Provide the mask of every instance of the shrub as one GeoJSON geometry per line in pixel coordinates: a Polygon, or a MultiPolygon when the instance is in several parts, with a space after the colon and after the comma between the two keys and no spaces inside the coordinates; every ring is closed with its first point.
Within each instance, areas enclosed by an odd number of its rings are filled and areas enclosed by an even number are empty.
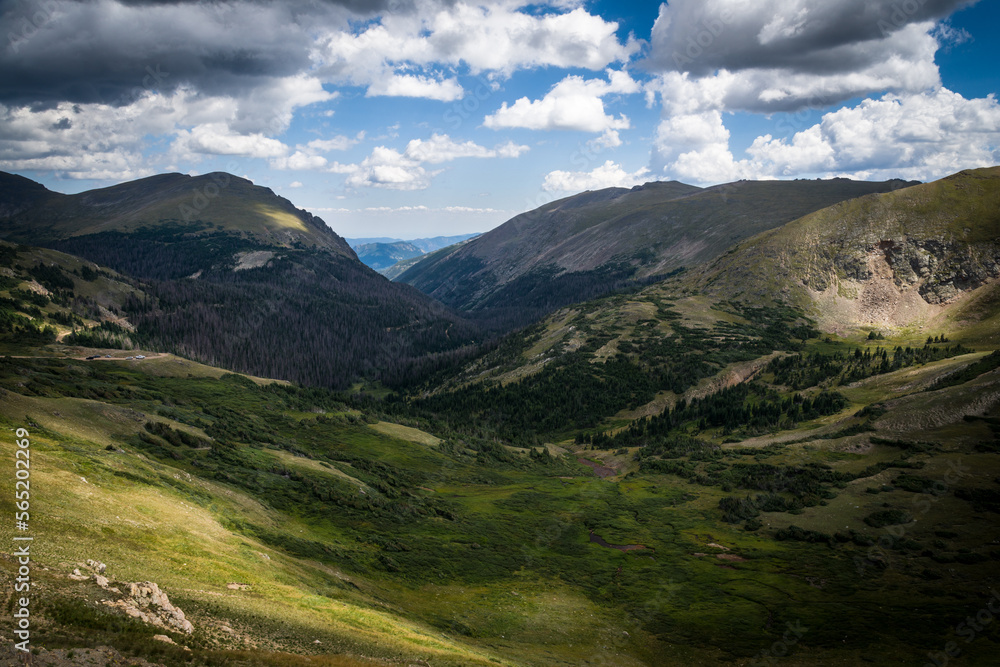
{"type": "Polygon", "coordinates": [[[899,525],[908,523],[912,520],[912,516],[903,510],[895,509],[887,509],[874,512],[864,519],[865,523],[875,528],[879,528],[891,525],[899,525]]]}

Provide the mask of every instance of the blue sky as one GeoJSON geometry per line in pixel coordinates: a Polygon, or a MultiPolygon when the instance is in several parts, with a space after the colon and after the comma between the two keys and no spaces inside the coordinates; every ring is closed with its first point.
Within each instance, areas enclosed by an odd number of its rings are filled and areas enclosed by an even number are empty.
{"type": "Polygon", "coordinates": [[[533,4],[504,0],[483,5],[455,0],[291,0],[280,4],[237,0],[206,3],[163,0],[8,0],[0,10],[4,49],[0,59],[0,169],[26,175],[57,191],[76,192],[166,171],[196,174],[222,170],[249,177],[321,216],[342,236],[416,237],[484,231],[523,211],[582,190],[674,179],[703,186],[747,178],[828,177],[934,179],[962,169],[1000,163],[1000,107],[997,103],[1000,11],[996,2],[952,0],[676,0],[670,3],[561,0],[533,4]]]}

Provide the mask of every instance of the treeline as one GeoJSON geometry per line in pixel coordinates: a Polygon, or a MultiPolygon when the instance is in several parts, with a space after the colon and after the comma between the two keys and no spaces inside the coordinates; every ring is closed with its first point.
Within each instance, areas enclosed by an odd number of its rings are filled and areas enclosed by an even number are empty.
{"type": "Polygon", "coordinates": [[[921,348],[905,347],[898,346],[891,350],[880,346],[873,350],[857,348],[851,353],[838,353],[829,354],[817,353],[792,355],[772,360],[764,372],[773,374],[773,383],[797,390],[818,385],[835,377],[834,384],[847,384],[876,375],[887,373],[909,366],[931,362],[973,352],[974,351],[959,344],[947,347],[939,347],[928,344],[921,348]]]}
{"type": "Polygon", "coordinates": [[[927,391],[933,391],[962,384],[976,378],[982,374],[1000,367],[1000,350],[995,350],[989,355],[957,371],[936,380],[931,386],[927,388],[927,391]]]}
{"type": "Polygon", "coordinates": [[[602,364],[591,364],[586,353],[578,351],[550,364],[537,373],[518,382],[505,385],[488,387],[478,384],[456,391],[438,394],[414,401],[417,412],[427,412],[453,424],[473,422],[507,441],[526,445],[539,444],[538,435],[596,426],[603,416],[650,401],[657,391],[654,379],[635,364],[622,357],[613,358],[602,364]]]}
{"type": "Polygon", "coordinates": [[[507,332],[532,323],[563,306],[591,300],[618,291],[635,291],[651,283],[650,279],[638,280],[634,277],[638,267],[627,262],[611,262],[595,269],[587,271],[564,272],[556,266],[546,266],[521,275],[475,304],[474,308],[464,311],[466,315],[490,331],[507,332]]]}
{"type": "Polygon", "coordinates": [[[134,349],[138,347],[132,339],[129,331],[117,323],[106,321],[95,327],[90,328],[76,329],[63,340],[66,344],[97,348],[105,348],[127,350],[134,349]]]}
{"type": "Polygon", "coordinates": [[[142,228],[130,233],[111,231],[75,237],[50,243],[49,247],[90,260],[124,274],[146,280],[171,280],[189,276],[206,267],[217,266],[221,268],[234,266],[233,257],[237,252],[268,249],[253,240],[222,231],[207,231],[207,225],[198,223],[182,224],[163,223],[154,227],[142,228]]]}
{"type": "Polygon", "coordinates": [[[40,318],[32,319],[19,312],[19,303],[11,299],[0,298],[0,336],[19,342],[45,344],[54,342],[56,338],[56,331],[52,326],[40,324],[40,318]]]}
{"type": "MultiPolygon", "coordinates": [[[[470,422],[487,427],[504,438],[527,445],[538,442],[538,436],[564,434],[571,430],[592,429],[617,412],[647,403],[660,391],[685,392],[703,378],[713,376],[730,363],[755,359],[776,349],[800,349],[802,342],[817,332],[792,308],[730,308],[748,320],[750,324],[719,322],[710,330],[685,326],[667,302],[657,302],[658,319],[638,323],[630,339],[617,341],[618,354],[597,360],[594,354],[612,339],[610,334],[589,331],[585,312],[572,324],[592,335],[581,349],[552,358],[542,369],[516,382],[486,386],[478,382],[457,391],[439,393],[413,402],[416,408],[453,423],[470,422]],[[649,326],[658,321],[668,321],[672,332],[665,334],[659,327],[649,326]]],[[[781,419],[774,410],[796,421],[818,409],[827,411],[823,398],[814,408],[814,399],[805,399],[785,407],[768,405],[754,406],[719,423],[734,428],[741,419],[749,419],[755,428],[768,428],[781,419]]],[[[499,362],[506,359],[519,366],[522,348],[501,342],[492,359],[499,362]]],[[[721,417],[706,412],[705,416],[713,422],[721,417]]],[[[729,400],[728,395],[711,400],[729,400]]],[[[517,340],[531,341],[530,335],[517,340]]]]}
{"type": "Polygon", "coordinates": [[[580,440],[605,449],[625,447],[645,446],[664,441],[677,430],[691,426],[699,430],[721,428],[724,436],[738,429],[747,435],[775,429],[790,429],[800,422],[838,413],[848,405],[847,399],[838,392],[823,391],[812,397],[799,394],[783,397],[773,390],[759,383],[749,382],[724,389],[703,398],[694,398],[689,402],[682,398],[673,408],[668,408],[659,415],[638,420],[627,429],[615,435],[600,433],[580,440]]]}

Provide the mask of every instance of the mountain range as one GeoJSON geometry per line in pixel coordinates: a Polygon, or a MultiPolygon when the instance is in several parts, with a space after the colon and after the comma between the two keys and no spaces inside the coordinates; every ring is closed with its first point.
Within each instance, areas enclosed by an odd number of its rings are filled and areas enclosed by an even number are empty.
{"type": "Polygon", "coordinates": [[[656,182],[630,189],[612,188],[567,197],[520,215],[469,242],[417,262],[395,278],[486,324],[502,330],[528,323],[555,308],[713,259],[736,242],[844,200],[902,188],[914,184],[896,180],[877,183],[836,179],[825,181],[744,181],[703,189],[676,182],[656,182]]]}
{"type": "Polygon", "coordinates": [[[13,242],[41,245],[79,256],[140,281],[147,298],[126,303],[122,313],[135,327],[134,340],[249,373],[341,388],[362,377],[396,382],[433,355],[455,349],[473,340],[477,329],[452,312],[408,286],[391,283],[363,265],[348,244],[319,219],[265,188],[226,173],[193,176],[166,174],[74,195],[56,194],[21,176],[0,174],[0,237],[13,242]]]}
{"type": "Polygon", "coordinates": [[[477,234],[466,234],[454,236],[440,236],[431,238],[407,240],[386,238],[370,239],[345,239],[357,253],[359,259],[365,264],[391,279],[400,273],[411,264],[407,261],[477,236],[477,234]]]}
{"type": "Polygon", "coordinates": [[[355,249],[362,245],[406,243],[418,248],[422,253],[428,253],[461,242],[479,235],[478,233],[469,233],[467,234],[438,236],[425,238],[403,239],[391,237],[345,238],[351,247],[355,249]]]}
{"type": "MultiPolygon", "coordinates": [[[[506,665],[707,665],[942,664],[958,645],[967,664],[991,664],[996,642],[961,623],[989,605],[1000,550],[1000,226],[1000,167],[967,170],[931,183],[825,181],[743,182],[703,190],[674,182],[583,193],[518,217],[490,233],[431,253],[411,267],[428,293],[449,295],[456,309],[372,271],[327,225],[265,189],[227,175],[155,177],[79,195],[59,195],[18,176],[0,180],[0,424],[30,434],[32,562],[32,643],[42,664],[257,665],[506,665]]],[[[0,577],[13,582],[18,561],[2,552],[0,577]]],[[[19,444],[0,438],[0,453],[14,461],[19,444]]],[[[0,497],[0,512],[15,513],[14,494],[0,497]]],[[[16,629],[9,614],[0,620],[4,637],[16,629]]],[[[17,660],[4,644],[0,662],[17,660]]]]}

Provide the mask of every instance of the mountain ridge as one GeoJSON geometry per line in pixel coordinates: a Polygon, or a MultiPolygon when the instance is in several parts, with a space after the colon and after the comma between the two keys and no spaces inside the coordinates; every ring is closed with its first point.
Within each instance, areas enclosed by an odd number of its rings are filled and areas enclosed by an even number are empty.
{"type": "Polygon", "coordinates": [[[369,243],[352,246],[361,262],[381,273],[399,262],[421,256],[425,254],[420,248],[406,241],[399,241],[390,243],[369,243]]]}
{"type": "MultiPolygon", "coordinates": [[[[793,308],[822,332],[840,336],[894,336],[918,345],[928,335],[946,333],[965,344],[1000,345],[1000,167],[959,172],[938,181],[844,201],[743,240],[718,257],[679,274],[619,294],[567,305],[519,332],[508,335],[498,349],[475,358],[443,385],[448,390],[473,384],[506,386],[536,374],[585,348],[600,367],[626,350],[636,351],[661,345],[660,339],[681,321],[685,332],[698,331],[714,341],[713,327],[723,327],[750,322],[747,313],[793,308]],[[665,316],[666,303],[683,317],[665,316]]],[[[744,370],[733,368],[735,375],[745,379],[744,370]]]]}
{"type": "Polygon", "coordinates": [[[133,233],[142,228],[169,225],[183,228],[194,234],[220,230],[247,234],[265,242],[286,246],[302,243],[312,244],[351,258],[354,254],[350,246],[321,219],[275,194],[271,189],[225,172],[213,172],[197,176],[174,173],[161,174],[71,195],[37,190],[10,174],[0,174],[0,203],[20,199],[24,203],[15,211],[10,203],[0,210],[0,233],[8,239],[49,242],[107,232],[133,233]],[[24,190],[35,195],[29,199],[24,196],[24,190]]]}
{"type": "Polygon", "coordinates": [[[246,373],[342,389],[359,380],[399,382],[476,340],[478,328],[410,286],[392,283],[361,263],[349,245],[322,221],[265,188],[229,174],[215,173],[197,177],[169,173],[74,195],[55,194],[28,180],[8,175],[0,178],[0,200],[9,214],[0,219],[0,234],[10,241],[54,249],[117,271],[139,284],[144,295],[124,303],[123,314],[135,327],[125,344],[144,345],[246,373]]]}
{"type": "MultiPolygon", "coordinates": [[[[272,261],[244,267],[210,265],[197,279],[147,280],[148,292],[131,300],[104,268],[52,251],[0,243],[0,424],[29,431],[35,484],[46,491],[32,496],[32,528],[50,547],[33,555],[32,639],[41,659],[95,657],[91,648],[104,645],[161,664],[742,665],[788,638],[786,627],[809,628],[781,663],[795,666],[919,661],[954,638],[953,623],[981,604],[1000,555],[991,540],[1000,522],[998,434],[1000,431],[998,319],[963,320],[971,302],[998,312],[997,279],[955,284],[951,268],[964,257],[959,246],[982,244],[992,262],[998,224],[991,171],[835,205],[740,243],[705,265],[640,288],[563,308],[549,318],[507,337],[455,373],[443,371],[425,384],[383,397],[382,392],[341,393],[248,377],[139,346],[142,355],[113,350],[100,339],[53,343],[36,324],[71,320],[85,289],[117,293],[116,299],[146,304],[159,324],[196,321],[205,340],[249,346],[259,328],[275,368],[286,363],[323,367],[290,317],[338,303],[295,299],[371,271],[323,249],[271,246],[272,261]],[[812,297],[801,279],[857,280],[847,270],[870,255],[885,261],[896,274],[869,279],[906,284],[911,246],[952,235],[955,248],[946,247],[924,276],[925,294],[942,296],[961,316],[886,331],[870,324],[840,334],[822,332],[797,295],[812,297]],[[107,604],[106,567],[113,581],[156,581],[195,629],[190,635],[166,631],[176,646],[151,637],[163,630],[129,620],[107,604]],[[254,309],[276,306],[275,289],[291,305],[285,312],[254,309]],[[883,234],[895,225],[911,234],[905,240],[883,234]],[[950,297],[935,286],[973,287],[950,297]]],[[[329,318],[338,356],[352,352],[351,327],[379,328],[383,324],[348,310],[329,318]]],[[[962,646],[965,659],[987,665],[995,652],[990,641],[962,646]]],[[[352,293],[376,312],[406,306],[373,295],[352,293]]],[[[184,235],[151,236],[148,229],[134,241],[177,245],[184,235]]],[[[197,242],[223,243],[224,232],[198,235],[197,242]]],[[[0,571],[13,578],[14,558],[0,558],[0,571]]],[[[150,312],[136,306],[139,335],[150,312]]],[[[4,511],[14,512],[14,497],[0,498],[4,511]]],[[[0,439],[4,457],[20,446],[0,439]]]]}
{"type": "Polygon", "coordinates": [[[711,259],[739,240],[837,202],[871,193],[897,189],[913,184],[897,180],[874,183],[836,179],[825,181],[743,181],[704,189],[675,182],[651,183],[628,190],[619,188],[588,192],[559,200],[520,215],[447,254],[418,262],[396,278],[467,314],[487,320],[494,316],[500,329],[524,323],[555,308],[572,303],[575,289],[590,298],[630,283],[663,274],[711,259]]]}

